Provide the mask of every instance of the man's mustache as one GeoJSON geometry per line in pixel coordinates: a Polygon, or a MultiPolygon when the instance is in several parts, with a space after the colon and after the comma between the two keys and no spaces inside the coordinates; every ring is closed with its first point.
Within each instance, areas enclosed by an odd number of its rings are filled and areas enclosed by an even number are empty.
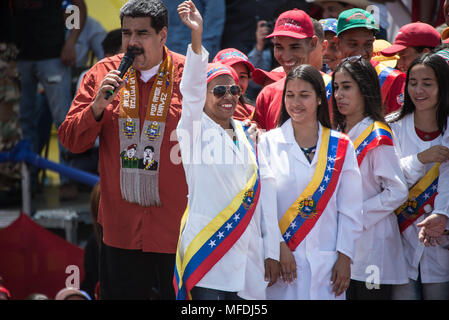
{"type": "Polygon", "coordinates": [[[129,48],[128,46],[128,51],[131,51],[132,52],[136,55],[144,53],[144,52],[143,48],[131,46],[129,48]]]}

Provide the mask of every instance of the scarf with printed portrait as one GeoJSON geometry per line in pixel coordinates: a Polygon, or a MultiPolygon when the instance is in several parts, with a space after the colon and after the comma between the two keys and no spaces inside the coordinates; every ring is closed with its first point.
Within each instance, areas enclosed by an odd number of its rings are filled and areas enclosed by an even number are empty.
{"type": "Polygon", "coordinates": [[[129,202],[138,204],[142,206],[161,206],[158,187],[159,183],[160,153],[166,123],[166,119],[170,105],[173,88],[174,66],[173,61],[165,46],[165,57],[158,69],[151,91],[147,105],[147,110],[142,131],[140,129],[139,107],[140,107],[138,82],[136,72],[132,66],[125,75],[125,84],[120,93],[120,101],[119,130],[121,167],[120,172],[120,185],[122,197],[129,202]]]}

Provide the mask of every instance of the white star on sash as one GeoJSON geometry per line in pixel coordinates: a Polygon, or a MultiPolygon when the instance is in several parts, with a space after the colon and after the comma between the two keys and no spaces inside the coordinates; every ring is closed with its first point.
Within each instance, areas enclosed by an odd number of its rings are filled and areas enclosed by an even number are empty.
{"type": "Polygon", "coordinates": [[[290,231],[289,233],[288,231],[285,235],[285,238],[288,239],[291,237],[290,231]]]}
{"type": "Polygon", "coordinates": [[[325,187],[321,186],[320,185],[319,192],[322,193],[325,191],[325,187]]]}
{"type": "Polygon", "coordinates": [[[433,185],[432,186],[432,191],[436,191],[437,189],[437,185],[435,184],[433,185]]]}
{"type": "Polygon", "coordinates": [[[425,193],[424,196],[423,196],[425,200],[426,200],[431,196],[427,193],[425,193]]]}
{"type": "Polygon", "coordinates": [[[333,162],[336,160],[331,156],[329,156],[328,159],[329,162],[333,162]]]}
{"type": "Polygon", "coordinates": [[[215,245],[216,247],[215,240],[210,240],[209,244],[208,244],[212,249],[215,245]]]}
{"type": "Polygon", "coordinates": [[[236,222],[240,219],[239,214],[235,214],[235,217],[233,218],[236,222]]]}
{"type": "Polygon", "coordinates": [[[330,179],[327,175],[324,177],[324,181],[327,183],[330,179]]]}
{"type": "Polygon", "coordinates": [[[368,143],[367,141],[364,141],[362,144],[363,147],[366,147],[368,143]]]}
{"type": "Polygon", "coordinates": [[[232,230],[232,223],[226,223],[228,224],[224,227],[229,231],[231,228],[232,230]]]}
{"type": "Polygon", "coordinates": [[[327,167],[327,171],[332,171],[332,168],[329,164],[327,167]]]}
{"type": "Polygon", "coordinates": [[[223,238],[224,236],[224,232],[222,232],[220,231],[217,236],[219,239],[223,238]]]}
{"type": "Polygon", "coordinates": [[[293,221],[290,226],[291,229],[295,229],[296,227],[296,221],[293,221]]]}

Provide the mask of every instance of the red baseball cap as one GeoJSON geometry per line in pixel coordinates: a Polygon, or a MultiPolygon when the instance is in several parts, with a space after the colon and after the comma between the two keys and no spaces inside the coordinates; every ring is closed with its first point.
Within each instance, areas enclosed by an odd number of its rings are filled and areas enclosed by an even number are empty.
{"type": "Polygon", "coordinates": [[[247,56],[245,54],[238,50],[234,48],[228,48],[222,50],[217,53],[212,62],[214,63],[217,62],[230,66],[233,66],[234,64],[242,62],[243,63],[247,66],[251,74],[255,69],[255,68],[253,64],[249,61],[247,56]]]}
{"type": "Polygon", "coordinates": [[[311,19],[309,15],[303,11],[298,9],[294,9],[282,13],[276,21],[275,26],[273,32],[265,38],[270,38],[276,36],[285,36],[300,39],[310,38],[314,36],[314,32],[313,25],[311,19]]]}
{"type": "Polygon", "coordinates": [[[228,75],[232,77],[237,85],[238,85],[238,76],[235,70],[231,67],[221,63],[209,63],[207,67],[207,83],[208,83],[213,79],[220,75],[228,75]]]}
{"type": "Polygon", "coordinates": [[[392,46],[389,47],[381,51],[382,54],[386,56],[390,56],[395,54],[409,47],[436,47],[441,44],[441,39],[440,35],[436,29],[430,25],[425,23],[419,22],[413,22],[415,23],[406,24],[400,28],[392,46]]]}
{"type": "Polygon", "coordinates": [[[274,69],[269,72],[258,68],[256,68],[252,75],[252,80],[256,83],[262,86],[264,85],[267,78],[275,82],[281,79],[286,75],[285,72],[282,67],[279,67],[274,69]]]}

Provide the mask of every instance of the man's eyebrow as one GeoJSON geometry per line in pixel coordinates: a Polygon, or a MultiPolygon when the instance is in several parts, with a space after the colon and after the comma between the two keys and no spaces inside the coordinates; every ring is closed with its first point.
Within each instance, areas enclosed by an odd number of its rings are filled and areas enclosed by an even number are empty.
{"type": "MultiPolygon", "coordinates": [[[[136,32],[149,32],[149,29],[137,29],[136,32]]],[[[131,30],[126,28],[122,28],[122,32],[130,32],[131,30]]]]}

